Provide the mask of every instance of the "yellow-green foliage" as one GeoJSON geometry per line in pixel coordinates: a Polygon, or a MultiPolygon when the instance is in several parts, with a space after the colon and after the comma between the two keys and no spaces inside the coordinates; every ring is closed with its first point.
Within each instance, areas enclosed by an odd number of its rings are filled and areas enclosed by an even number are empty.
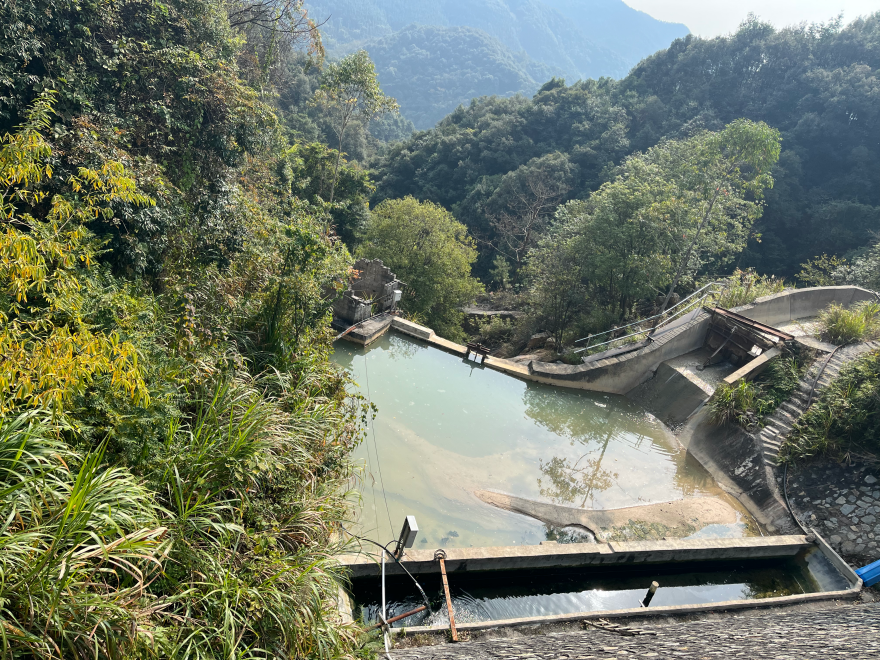
{"type": "Polygon", "coordinates": [[[824,340],[840,345],[872,340],[880,336],[880,304],[872,301],[863,301],[849,308],[836,304],[832,304],[819,315],[820,334],[824,340]]]}
{"type": "Polygon", "coordinates": [[[136,348],[113,333],[93,332],[81,315],[83,295],[81,274],[92,267],[99,247],[85,224],[98,216],[112,214],[108,204],[117,201],[149,206],[153,201],[140,194],[120,163],[109,162],[97,169],[82,168],[68,182],[69,194],[48,195],[40,186],[53,176],[49,160],[53,153],[40,131],[48,128],[51,111],[51,97],[46,94],[35,103],[20,131],[0,137],[0,219],[4,225],[0,237],[0,394],[0,414],[20,406],[59,408],[76,393],[82,393],[96,374],[108,374],[114,388],[137,401],[147,401],[149,397],[139,366],[136,348]],[[49,199],[45,218],[18,212],[16,202],[34,206],[49,199]]]}

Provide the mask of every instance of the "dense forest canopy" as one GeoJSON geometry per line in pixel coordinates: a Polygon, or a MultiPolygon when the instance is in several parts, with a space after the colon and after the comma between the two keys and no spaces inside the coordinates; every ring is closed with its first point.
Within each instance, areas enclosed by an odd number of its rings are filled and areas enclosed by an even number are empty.
{"type": "Polygon", "coordinates": [[[687,137],[705,129],[716,130],[741,117],[764,122],[782,132],[782,153],[773,173],[777,184],[767,193],[766,208],[738,264],[771,273],[793,276],[801,263],[823,253],[845,255],[864,249],[880,229],[880,140],[880,15],[876,14],[842,27],[838,22],[778,30],[752,18],[733,35],[707,40],[688,36],[643,61],[624,80],[587,80],[568,85],[556,78],[545,84],[533,98],[483,98],[455,110],[436,127],[391,148],[375,165],[376,201],[408,194],[449,207],[481,243],[480,274],[485,277],[494,258],[498,236],[492,221],[492,200],[506,175],[533,169],[548,154],[558,154],[570,163],[571,185],[566,198],[585,198],[614,175],[614,169],[628,154],[646,150],[664,138],[687,137]]]}
{"type": "Polygon", "coordinates": [[[608,76],[620,78],[643,58],[689,32],[684,25],[661,22],[626,5],[622,0],[477,0],[469,3],[458,0],[312,0],[307,3],[312,16],[322,25],[329,54],[334,57],[363,47],[376,62],[381,84],[400,101],[404,115],[420,129],[430,128],[465,99],[486,95],[533,94],[541,84],[555,75],[573,80],[608,76]]]}

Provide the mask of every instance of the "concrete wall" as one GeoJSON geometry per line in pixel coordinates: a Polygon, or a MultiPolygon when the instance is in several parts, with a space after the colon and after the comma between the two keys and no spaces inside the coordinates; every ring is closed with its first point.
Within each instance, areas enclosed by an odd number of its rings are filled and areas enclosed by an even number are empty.
{"type": "Polygon", "coordinates": [[[772,533],[781,534],[792,533],[798,530],[772,475],[768,475],[760,442],[740,427],[732,424],[716,425],[710,421],[708,411],[704,408],[692,417],[678,435],[679,441],[710,473],[724,490],[738,499],[765,528],[772,533]]]}
{"type": "MultiPolygon", "coordinates": [[[[534,362],[529,363],[529,372],[532,380],[560,386],[624,394],[651,378],[662,362],[697,349],[703,345],[710,318],[705,312],[700,312],[693,320],[682,324],[678,320],[658,331],[656,340],[644,348],[630,353],[580,365],[553,364],[534,362]]],[[[794,320],[813,317],[833,303],[848,306],[856,302],[877,299],[873,292],[854,286],[839,286],[790,290],[758,299],[753,304],[737,308],[734,311],[753,320],[770,325],[787,323],[794,320]]]]}
{"type": "MultiPolygon", "coordinates": [[[[793,556],[812,544],[802,535],[751,537],[732,539],[690,539],[655,541],[564,544],[549,543],[533,546],[484,547],[447,549],[446,567],[448,572],[481,571],[626,564],[641,563],[645,564],[787,557],[793,556]]],[[[439,564],[434,558],[434,550],[407,550],[402,561],[412,574],[439,573],[439,564]]],[[[378,557],[371,553],[341,557],[341,564],[349,569],[353,578],[379,575],[378,557]]],[[[386,558],[386,573],[390,575],[404,575],[403,571],[391,558],[386,558]]]]}
{"type": "Polygon", "coordinates": [[[692,321],[663,334],[644,348],[619,356],[579,365],[552,364],[532,361],[528,367],[533,380],[540,382],[567,387],[621,394],[625,394],[652,376],[661,363],[669,359],[688,353],[702,347],[711,316],[703,312],[692,321]]]}
{"type": "Polygon", "coordinates": [[[732,310],[753,320],[770,325],[782,324],[792,321],[816,316],[833,303],[846,306],[862,301],[878,299],[871,291],[856,286],[838,286],[834,287],[818,287],[790,290],[757,299],[753,304],[740,307],[732,310]]]}
{"type": "Polygon", "coordinates": [[[402,288],[402,284],[391,270],[384,266],[381,260],[360,259],[353,265],[359,274],[346,291],[333,304],[334,320],[350,323],[358,323],[376,314],[395,308],[394,291],[402,288]]]}

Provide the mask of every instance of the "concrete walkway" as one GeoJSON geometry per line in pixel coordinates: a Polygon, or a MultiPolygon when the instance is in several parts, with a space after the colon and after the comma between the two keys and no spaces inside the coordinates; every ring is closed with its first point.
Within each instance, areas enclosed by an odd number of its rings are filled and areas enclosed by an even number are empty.
{"type": "Polygon", "coordinates": [[[880,603],[839,606],[812,612],[765,612],[724,616],[682,623],[638,622],[629,629],[607,630],[589,626],[582,631],[535,635],[523,631],[513,637],[391,651],[395,660],[577,660],[618,658],[701,659],[732,658],[790,660],[817,658],[880,659],[880,603]]]}

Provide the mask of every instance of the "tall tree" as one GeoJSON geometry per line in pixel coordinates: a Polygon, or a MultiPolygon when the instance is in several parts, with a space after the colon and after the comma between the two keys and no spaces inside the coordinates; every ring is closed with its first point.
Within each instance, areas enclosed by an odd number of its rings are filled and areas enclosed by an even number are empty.
{"type": "Polygon", "coordinates": [[[546,305],[560,297],[559,289],[572,290],[574,281],[587,292],[586,329],[601,329],[630,315],[634,303],[668,291],[686,276],[692,281],[701,273],[713,275],[742,252],[754,223],[764,209],[759,197],[773,183],[769,171],[779,155],[779,133],[762,123],[739,120],[718,133],[704,132],[686,140],[669,141],[627,159],[613,180],[605,184],[587,200],[571,202],[561,208],[552,229],[531,258],[531,268],[536,274],[532,295],[540,315],[547,316],[546,305]],[[578,256],[565,260],[575,272],[559,274],[560,253],[578,256]]]}
{"type": "Polygon", "coordinates": [[[329,203],[333,202],[342,153],[344,136],[353,121],[358,120],[366,122],[389,112],[397,113],[399,109],[397,102],[383,93],[377,79],[374,65],[366,51],[361,50],[327,66],[324,73],[321,86],[315,96],[315,103],[325,107],[332,117],[332,126],[338,140],[338,148],[329,199],[329,203]]]}
{"type": "Polygon", "coordinates": [[[381,259],[406,285],[401,305],[404,310],[432,326],[438,334],[451,339],[463,338],[461,306],[472,302],[483,286],[471,276],[471,267],[477,256],[474,240],[469,236],[465,227],[443,208],[430,202],[421,202],[411,197],[397,200],[387,200],[375,208],[364,232],[362,242],[356,251],[357,256],[381,259]]]}
{"type": "Polygon", "coordinates": [[[577,166],[572,164],[566,155],[556,152],[530,161],[502,177],[500,184],[488,201],[486,207],[497,236],[494,245],[497,251],[513,262],[517,273],[524,262],[528,251],[534,247],[556,208],[570,191],[577,166]]]}

